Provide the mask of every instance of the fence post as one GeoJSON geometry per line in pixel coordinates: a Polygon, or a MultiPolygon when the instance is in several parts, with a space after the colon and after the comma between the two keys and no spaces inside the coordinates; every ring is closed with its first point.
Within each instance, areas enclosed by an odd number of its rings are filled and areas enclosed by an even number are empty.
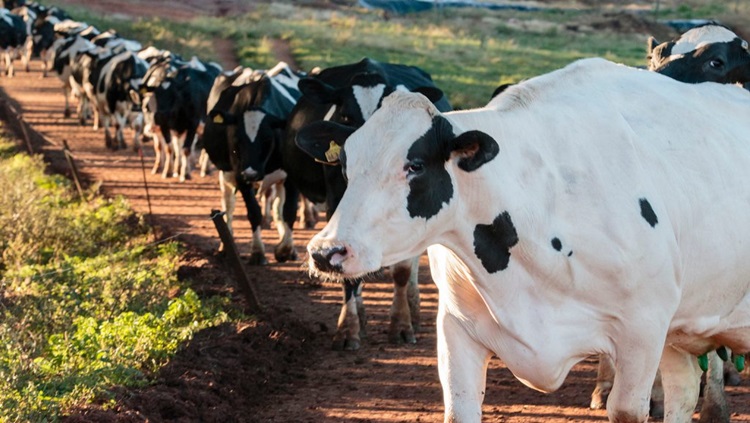
{"type": "Polygon", "coordinates": [[[212,210],[210,216],[214,223],[224,246],[224,250],[233,268],[237,282],[244,294],[247,300],[250,312],[256,314],[262,311],[261,306],[254,286],[246,274],[242,263],[233,237],[226,223],[223,218],[225,213],[218,210],[212,210]]]}
{"type": "MultiPolygon", "coordinates": [[[[80,197],[82,200],[87,201],[81,185],[79,176],[77,168],[75,164],[73,156],[66,139],[62,140],[63,145],[63,149],[64,155],[69,166],[71,171],[74,182],[80,197]]],[[[25,124],[21,123],[22,127],[25,124]]]]}

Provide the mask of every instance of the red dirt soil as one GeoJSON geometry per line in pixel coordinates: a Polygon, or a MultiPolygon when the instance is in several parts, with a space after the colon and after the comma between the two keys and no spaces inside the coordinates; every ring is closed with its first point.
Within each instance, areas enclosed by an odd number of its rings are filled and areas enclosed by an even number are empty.
{"type": "MultiPolygon", "coordinates": [[[[258,320],[204,330],[182,347],[174,358],[155,375],[155,384],[139,389],[113,387],[116,405],[110,409],[94,404],[74,410],[67,421],[78,422],[442,422],[442,395],[437,373],[435,323],[437,293],[424,258],[420,269],[422,298],[422,326],[416,345],[392,345],[387,342],[387,325],[392,286],[381,280],[368,282],[364,294],[368,315],[368,336],[358,352],[339,352],[329,349],[341,302],[341,287],[318,284],[307,276],[301,262],[277,264],[268,253],[269,266],[247,268],[250,277],[259,287],[259,295],[267,310],[258,320]]],[[[138,157],[131,149],[114,152],[105,149],[102,132],[79,126],[75,118],[64,119],[61,83],[54,75],[42,80],[39,62],[33,62],[31,73],[17,72],[16,78],[0,78],[2,94],[18,106],[27,122],[47,140],[32,135],[37,153],[43,153],[56,169],[66,172],[60,153],[61,140],[68,140],[78,165],[89,183],[101,182],[101,191],[108,196],[125,195],[138,213],[148,213],[142,170],[138,157]]],[[[239,307],[244,303],[222,258],[214,254],[219,242],[208,212],[219,207],[218,177],[215,173],[203,179],[195,174],[186,184],[146,173],[151,200],[152,220],[160,237],[174,236],[189,249],[178,275],[202,295],[230,292],[239,307]]],[[[594,384],[595,362],[588,360],[574,367],[560,391],[545,395],[521,385],[497,358],[492,360],[488,374],[487,393],[483,409],[485,422],[529,423],[534,422],[606,422],[606,412],[588,410],[589,396],[594,384]]],[[[100,2],[64,0],[61,5],[76,3],[115,13],[150,16],[157,15],[186,19],[197,13],[216,13],[209,6],[220,2],[185,0],[178,2],[109,0],[100,2]]],[[[741,386],[727,389],[734,421],[750,421],[750,380],[744,379],[741,386]]],[[[242,253],[248,253],[250,229],[239,201],[234,231],[242,253]]],[[[316,231],[297,229],[294,238],[301,258],[305,244],[316,231]]],[[[276,241],[276,233],[268,230],[263,233],[268,252],[276,241]]],[[[149,170],[153,154],[146,144],[146,165],[149,170]]],[[[248,2],[226,1],[221,4],[248,7],[248,2]]]]}

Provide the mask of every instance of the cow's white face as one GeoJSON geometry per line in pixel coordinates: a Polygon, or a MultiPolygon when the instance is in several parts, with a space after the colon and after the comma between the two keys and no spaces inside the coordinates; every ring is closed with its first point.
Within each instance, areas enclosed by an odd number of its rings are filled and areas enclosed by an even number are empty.
{"type": "Polygon", "coordinates": [[[457,198],[455,172],[471,172],[494,157],[497,152],[497,145],[493,140],[481,145],[474,130],[456,137],[457,131],[426,97],[420,94],[396,92],[386,98],[381,108],[358,130],[347,139],[340,159],[349,184],[345,193],[329,223],[308,245],[311,271],[333,277],[356,277],[420,254],[432,243],[439,242],[441,235],[452,226],[446,223],[455,215],[457,198]]]}

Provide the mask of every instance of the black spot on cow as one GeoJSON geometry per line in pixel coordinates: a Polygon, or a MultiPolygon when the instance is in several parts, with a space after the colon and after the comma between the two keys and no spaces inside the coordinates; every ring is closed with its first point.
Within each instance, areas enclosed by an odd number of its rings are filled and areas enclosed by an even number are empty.
{"type": "Polygon", "coordinates": [[[553,248],[557,251],[561,251],[562,248],[562,244],[560,240],[556,237],[551,240],[551,244],[553,248]]]}
{"type": "Polygon", "coordinates": [[[647,199],[643,198],[639,200],[641,212],[641,216],[648,222],[651,227],[655,227],[658,222],[658,219],[653,209],[647,199]]]}
{"type": "Polygon", "coordinates": [[[571,257],[573,254],[573,252],[571,251],[566,255],[569,257],[571,257]]]}
{"type": "Polygon", "coordinates": [[[494,273],[507,268],[511,254],[510,250],[518,241],[518,235],[508,212],[506,211],[498,215],[490,225],[479,224],[475,227],[474,234],[474,245],[475,253],[489,273],[494,273]]]}
{"type": "Polygon", "coordinates": [[[417,172],[411,178],[409,182],[410,190],[407,200],[407,207],[411,217],[422,217],[428,219],[434,216],[442,209],[443,205],[448,203],[453,196],[453,187],[450,176],[445,167],[445,163],[448,159],[450,152],[445,149],[445,140],[449,140],[455,137],[452,127],[445,118],[438,116],[433,119],[431,128],[423,135],[413,143],[408,152],[407,157],[408,162],[417,172]]]}

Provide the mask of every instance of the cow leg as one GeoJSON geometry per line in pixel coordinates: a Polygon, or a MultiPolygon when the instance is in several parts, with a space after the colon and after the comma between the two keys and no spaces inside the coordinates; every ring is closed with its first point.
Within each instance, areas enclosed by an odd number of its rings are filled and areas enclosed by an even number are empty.
{"type": "Polygon", "coordinates": [[[666,346],[663,353],[660,366],[664,391],[665,414],[664,423],[688,423],[692,421],[692,416],[698,400],[701,371],[696,357],[688,353],[666,346]]]}
{"type": "Polygon", "coordinates": [[[472,338],[463,327],[456,317],[448,313],[445,309],[445,302],[440,300],[437,322],[437,338],[438,368],[440,380],[443,390],[443,397],[445,408],[444,422],[480,423],[481,419],[482,407],[486,385],[486,374],[491,352],[472,338]]]}
{"type": "Polygon", "coordinates": [[[30,72],[30,61],[33,50],[33,37],[30,35],[28,35],[23,47],[21,58],[26,72],[30,72]]]}
{"type": "Polygon", "coordinates": [[[10,49],[6,49],[5,54],[6,75],[9,77],[13,77],[14,75],[13,63],[13,59],[12,55],[15,53],[10,49]]]}
{"type": "Polygon", "coordinates": [[[251,225],[253,236],[252,235],[251,254],[249,264],[254,265],[266,265],[268,262],[265,256],[265,249],[261,238],[262,226],[262,216],[260,207],[255,196],[251,185],[244,183],[240,183],[238,188],[243,197],[246,206],[248,219],[251,225]]]}
{"type": "MultiPolygon", "coordinates": [[[[233,172],[220,171],[219,176],[221,196],[221,210],[225,213],[224,218],[227,224],[229,230],[233,235],[233,216],[235,208],[235,203],[236,199],[234,182],[229,182],[236,180],[233,172]]],[[[220,242],[219,251],[224,251],[224,244],[220,242]]]]}
{"type": "Polygon", "coordinates": [[[598,364],[596,384],[595,388],[591,396],[590,409],[604,409],[606,406],[608,396],[611,390],[614,379],[615,373],[614,363],[608,354],[599,354],[598,359],[598,364]]]}
{"type": "MultiPolygon", "coordinates": [[[[274,254],[277,262],[285,262],[291,260],[297,260],[298,257],[292,241],[292,234],[294,222],[296,221],[299,192],[295,186],[291,183],[289,179],[285,179],[283,186],[283,194],[277,190],[277,197],[283,197],[283,202],[279,204],[278,208],[282,209],[282,215],[285,226],[286,234],[275,248],[274,254]]],[[[277,184],[277,189],[282,189],[281,184],[277,184]]]]}
{"type": "Polygon", "coordinates": [[[201,149],[200,154],[199,160],[200,176],[203,177],[207,176],[209,173],[210,158],[209,158],[208,154],[205,149],[201,149]]]}
{"type": "Polygon", "coordinates": [[[348,279],[343,282],[344,301],[339,318],[337,326],[337,330],[333,340],[333,350],[358,350],[361,345],[361,338],[365,336],[366,317],[362,298],[361,294],[364,283],[362,279],[348,279]]]}
{"type": "Polygon", "coordinates": [[[316,224],[318,220],[314,205],[312,202],[303,196],[300,196],[300,202],[302,206],[302,210],[300,214],[300,223],[304,228],[309,229],[314,229],[316,224]]]}
{"type": "Polygon", "coordinates": [[[279,235],[279,241],[274,250],[274,256],[278,262],[284,262],[288,260],[297,260],[298,258],[293,242],[292,231],[288,224],[282,219],[284,205],[286,198],[286,191],[283,183],[280,182],[275,184],[276,197],[273,202],[273,210],[272,214],[277,231],[279,235]]]}
{"type": "Polygon", "coordinates": [[[394,282],[394,296],[390,311],[389,342],[399,344],[403,342],[410,343],[416,343],[415,331],[412,324],[414,312],[411,307],[417,306],[416,314],[419,315],[418,277],[418,257],[403,261],[391,267],[391,271],[394,282]],[[416,304],[412,298],[410,302],[409,289],[412,286],[416,287],[416,304]]]}
{"type": "Polygon", "coordinates": [[[709,366],[706,373],[706,382],[703,391],[703,401],[700,412],[699,423],[728,423],[730,420],[729,411],[724,391],[724,363],[714,351],[708,353],[709,366]]]}

